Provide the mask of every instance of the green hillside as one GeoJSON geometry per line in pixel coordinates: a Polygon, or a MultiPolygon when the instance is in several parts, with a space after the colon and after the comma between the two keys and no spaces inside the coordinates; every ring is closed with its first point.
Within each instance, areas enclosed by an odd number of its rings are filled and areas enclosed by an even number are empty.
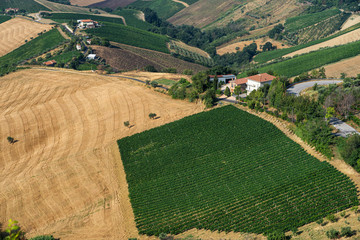
{"type": "Polygon", "coordinates": [[[166,45],[169,40],[166,36],[161,35],[153,33],[132,27],[118,24],[110,23],[105,23],[101,28],[89,29],[85,31],[89,33],[101,37],[107,38],[108,40],[129,45],[148,49],[162,52],[169,53],[169,51],[166,45]]]}
{"type": "Polygon", "coordinates": [[[22,10],[26,10],[26,11],[31,13],[33,12],[37,12],[41,10],[48,10],[49,12],[49,9],[38,3],[33,0],[1,0],[0,3],[0,9],[13,8],[18,8],[22,10]]]}
{"type": "Polygon", "coordinates": [[[287,60],[281,62],[268,65],[259,69],[260,72],[266,72],[272,70],[278,74],[283,75],[289,77],[295,76],[308,71],[324,66],[324,65],[340,61],[340,60],[356,56],[360,53],[360,41],[351,43],[344,45],[326,49],[321,50],[298,56],[291,59],[287,60]]]}
{"type": "Polygon", "coordinates": [[[122,9],[114,11],[111,13],[114,14],[119,15],[124,17],[128,26],[130,26],[138,28],[145,30],[147,30],[150,28],[154,27],[154,26],[147,22],[140,20],[137,16],[139,13],[139,11],[134,9],[122,9]]]}
{"type": "Polygon", "coordinates": [[[55,21],[60,20],[68,20],[66,21],[72,20],[87,19],[91,19],[95,21],[104,22],[108,22],[120,24],[123,24],[123,20],[121,18],[107,17],[97,15],[87,14],[67,13],[52,13],[51,16],[44,17],[51,19],[55,21]]]}
{"type": "Polygon", "coordinates": [[[132,7],[139,8],[137,9],[149,8],[153,10],[157,13],[159,17],[165,19],[169,18],[184,8],[185,8],[183,4],[172,1],[166,0],[155,0],[151,1],[145,0],[138,0],[135,2],[130,4],[129,6],[132,7]]]}
{"type": "Polygon", "coordinates": [[[47,51],[48,51],[57,46],[65,40],[56,28],[47,32],[25,44],[15,50],[0,58],[0,75],[7,73],[9,69],[13,69],[12,65],[17,64],[23,61],[28,59],[39,55],[47,51]]]}
{"type": "Polygon", "coordinates": [[[279,58],[293,52],[297,51],[301,49],[321,43],[337,37],[342,35],[360,28],[360,23],[357,24],[351,27],[341,31],[328,37],[314,41],[296,46],[288,48],[271,51],[263,52],[257,55],[254,59],[256,62],[260,63],[264,63],[274,59],[279,58]]]}
{"type": "Polygon", "coordinates": [[[119,140],[118,142],[129,188],[130,199],[135,216],[136,224],[140,234],[157,235],[164,233],[178,234],[194,228],[215,231],[265,233],[276,231],[286,231],[320,219],[330,214],[359,204],[356,187],[347,176],[339,172],[327,162],[321,162],[306,152],[271,123],[232,106],[228,106],[198,114],[119,140]]]}
{"type": "Polygon", "coordinates": [[[4,16],[0,15],[0,24],[7,21],[11,19],[11,17],[9,16],[4,16]]]}

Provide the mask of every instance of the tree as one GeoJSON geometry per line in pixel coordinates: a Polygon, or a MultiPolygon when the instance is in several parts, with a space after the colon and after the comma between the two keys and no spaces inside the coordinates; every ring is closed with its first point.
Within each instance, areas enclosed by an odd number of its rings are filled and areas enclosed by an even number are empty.
{"type": "Polygon", "coordinates": [[[340,235],[339,231],[335,230],[336,229],[332,229],[326,232],[326,236],[330,239],[336,239],[340,237],[340,235]]]}
{"type": "Polygon", "coordinates": [[[278,47],[272,45],[272,43],[270,42],[266,42],[264,46],[262,48],[263,52],[268,51],[274,50],[278,47]]]}
{"type": "Polygon", "coordinates": [[[154,113],[150,113],[149,116],[150,119],[156,119],[154,118],[158,115],[154,113]]]}
{"type": "Polygon", "coordinates": [[[11,219],[9,219],[8,224],[8,226],[5,231],[6,231],[9,235],[5,237],[5,240],[19,240],[21,236],[22,235],[23,235],[22,231],[20,231],[20,227],[16,224],[18,224],[18,221],[15,221],[11,219]]]}
{"type": "Polygon", "coordinates": [[[328,107],[327,110],[325,118],[328,119],[332,118],[334,116],[335,112],[335,111],[334,107],[328,107]]]}
{"type": "Polygon", "coordinates": [[[240,95],[241,93],[241,86],[239,85],[240,86],[236,86],[234,90],[234,94],[236,95],[240,95]]]}
{"type": "Polygon", "coordinates": [[[8,135],[7,139],[10,144],[13,144],[14,142],[14,138],[13,138],[9,136],[8,135]]]}
{"type": "Polygon", "coordinates": [[[232,96],[231,95],[231,93],[229,87],[226,87],[224,94],[228,97],[232,96]]]}
{"type": "Polygon", "coordinates": [[[355,99],[351,92],[349,93],[341,92],[339,98],[338,102],[336,106],[336,109],[339,113],[347,118],[350,112],[351,106],[355,103],[355,99]]]}
{"type": "Polygon", "coordinates": [[[158,82],[154,81],[153,81],[149,84],[154,88],[158,87],[158,82]]]}
{"type": "Polygon", "coordinates": [[[326,78],[325,69],[324,67],[323,67],[319,69],[319,73],[321,78],[326,78]]]}
{"type": "Polygon", "coordinates": [[[124,126],[130,128],[130,122],[129,121],[125,121],[124,124],[124,126]]]}
{"type": "Polygon", "coordinates": [[[218,81],[219,83],[218,78],[218,77],[216,74],[213,81],[213,89],[216,91],[218,87],[218,81]]]}
{"type": "Polygon", "coordinates": [[[341,236],[344,237],[349,237],[353,236],[354,233],[351,229],[351,227],[342,227],[341,230],[341,236]]]}

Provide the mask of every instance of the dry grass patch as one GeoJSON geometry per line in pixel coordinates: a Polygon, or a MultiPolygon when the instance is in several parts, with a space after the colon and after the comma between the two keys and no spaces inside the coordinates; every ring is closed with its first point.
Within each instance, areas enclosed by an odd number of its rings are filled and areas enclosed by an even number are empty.
{"type": "Polygon", "coordinates": [[[72,239],[126,239],[138,236],[131,207],[128,198],[128,191],[122,164],[116,144],[117,139],[155,127],[204,110],[202,106],[176,100],[148,89],[132,81],[73,71],[48,71],[31,69],[17,72],[0,78],[0,164],[1,168],[0,181],[0,222],[5,223],[10,218],[18,220],[29,237],[41,234],[51,234],[63,240],[72,239]],[[156,113],[161,118],[151,121],[147,115],[152,112],[156,113]],[[6,139],[9,135],[19,141],[10,145],[6,139]],[[130,121],[131,129],[124,127],[124,121],[130,121]]]}
{"type": "Polygon", "coordinates": [[[340,30],[340,31],[343,30],[344,30],[352,26],[358,24],[356,23],[360,23],[360,15],[354,14],[352,14],[348,19],[342,26],[340,30]]]}
{"type": "Polygon", "coordinates": [[[244,47],[248,46],[253,43],[256,43],[259,51],[261,51],[261,48],[259,48],[267,42],[270,42],[275,46],[279,49],[290,47],[286,44],[282,43],[282,42],[271,39],[268,37],[263,37],[265,38],[253,39],[255,40],[242,41],[223,46],[218,47],[217,49],[217,53],[220,55],[222,55],[228,53],[233,53],[237,52],[236,48],[239,48],[239,51],[243,50],[244,47]]]}
{"type": "Polygon", "coordinates": [[[342,73],[346,73],[348,77],[356,77],[358,73],[359,75],[360,73],[360,67],[359,69],[360,61],[360,55],[357,56],[352,58],[350,58],[325,66],[326,76],[329,77],[334,77],[339,78],[341,74],[342,73]]]}
{"type": "Polygon", "coordinates": [[[36,38],[40,32],[42,32],[45,30],[49,30],[53,27],[50,25],[36,23],[32,21],[21,18],[15,18],[0,24],[0,56],[3,56],[21,46],[25,44],[25,40],[29,41],[33,38],[36,38]]]}

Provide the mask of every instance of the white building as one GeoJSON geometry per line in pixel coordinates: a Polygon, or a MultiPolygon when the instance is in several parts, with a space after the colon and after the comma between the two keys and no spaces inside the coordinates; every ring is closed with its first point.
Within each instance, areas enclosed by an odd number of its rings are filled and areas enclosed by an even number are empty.
{"type": "Polygon", "coordinates": [[[82,47],[81,48],[81,44],[77,44],[76,47],[77,50],[80,51],[82,47]]]}
{"type": "Polygon", "coordinates": [[[83,20],[77,20],[78,24],[78,28],[82,29],[87,28],[94,28],[98,26],[98,22],[94,21],[90,19],[85,19],[83,20]]]}
{"type": "Polygon", "coordinates": [[[96,56],[96,54],[90,54],[85,58],[88,60],[95,60],[96,56]]]}
{"type": "Polygon", "coordinates": [[[266,73],[262,73],[264,74],[259,74],[247,77],[246,76],[247,81],[246,86],[247,84],[246,91],[247,89],[247,94],[250,94],[252,91],[257,90],[261,87],[263,87],[265,84],[269,84],[269,86],[274,78],[275,80],[275,76],[270,75],[266,73]]]}
{"type": "MultiPolygon", "coordinates": [[[[236,76],[231,74],[227,75],[217,75],[218,79],[218,82],[223,82],[225,84],[230,83],[228,82],[232,81],[236,79],[236,76]]],[[[213,81],[215,77],[215,75],[210,75],[209,78],[210,76],[210,81],[213,81]]]]}

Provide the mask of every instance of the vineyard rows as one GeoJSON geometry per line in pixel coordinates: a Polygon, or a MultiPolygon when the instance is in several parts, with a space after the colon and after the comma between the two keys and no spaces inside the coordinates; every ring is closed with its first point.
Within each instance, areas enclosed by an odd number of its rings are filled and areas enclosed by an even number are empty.
{"type": "Polygon", "coordinates": [[[305,152],[300,146],[288,138],[272,124],[232,106],[228,106],[207,112],[200,113],[154,129],[119,140],[118,142],[129,186],[130,198],[134,212],[137,226],[141,234],[156,235],[164,232],[176,235],[192,228],[225,231],[264,233],[276,230],[285,231],[311,222],[358,204],[357,191],[350,179],[325,162],[321,162],[305,152]]]}
{"type": "Polygon", "coordinates": [[[170,50],[175,53],[182,56],[187,57],[194,60],[194,62],[207,66],[212,66],[214,63],[212,59],[205,57],[199,54],[185,49],[180,47],[175,43],[172,41],[169,42],[170,50]]]}

